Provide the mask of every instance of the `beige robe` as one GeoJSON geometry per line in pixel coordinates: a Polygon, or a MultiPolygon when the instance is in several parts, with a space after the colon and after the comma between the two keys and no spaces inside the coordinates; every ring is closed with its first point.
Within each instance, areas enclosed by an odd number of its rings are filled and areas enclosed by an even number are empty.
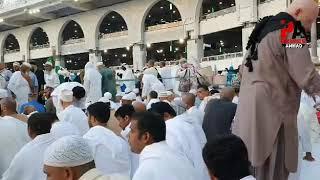
{"type": "Polygon", "coordinates": [[[308,94],[315,95],[320,93],[320,76],[316,71],[311,59],[307,44],[302,48],[284,48],[280,42],[280,30],[269,33],[258,46],[258,61],[252,61],[253,65],[253,72],[249,72],[247,67],[243,66],[243,73],[239,98],[239,103],[236,115],[233,129],[233,133],[241,137],[247,146],[250,160],[254,167],[263,166],[268,157],[272,154],[275,142],[276,142],[279,130],[282,124],[284,132],[285,157],[281,157],[288,171],[293,172],[297,171],[298,144],[297,121],[297,115],[299,107],[301,91],[303,88],[308,94]]]}
{"type": "Polygon", "coordinates": [[[118,175],[113,175],[103,176],[101,172],[100,172],[96,169],[91,169],[78,179],[81,180],[129,180],[129,177],[122,176],[118,175]]]}

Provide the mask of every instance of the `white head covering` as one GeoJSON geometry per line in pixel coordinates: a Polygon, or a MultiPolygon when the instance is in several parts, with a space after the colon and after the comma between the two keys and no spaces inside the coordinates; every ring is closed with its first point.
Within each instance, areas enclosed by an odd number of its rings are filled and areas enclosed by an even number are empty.
{"type": "Polygon", "coordinates": [[[103,97],[104,97],[110,100],[112,99],[112,94],[110,92],[106,92],[103,97]]]}
{"type": "Polygon", "coordinates": [[[72,124],[68,122],[57,122],[53,124],[51,129],[50,132],[53,136],[56,140],[57,139],[67,136],[76,135],[80,135],[80,133],[77,127],[76,127],[72,124]]]}
{"type": "Polygon", "coordinates": [[[20,66],[20,63],[19,62],[15,62],[14,61],[13,66],[20,66]]]}
{"type": "Polygon", "coordinates": [[[168,97],[174,94],[170,91],[164,91],[159,93],[159,98],[166,97],[168,97]]]}
{"type": "Polygon", "coordinates": [[[4,89],[0,89],[0,99],[2,99],[8,97],[8,91],[4,89]]]}
{"type": "Polygon", "coordinates": [[[73,100],[73,92],[74,91],[70,90],[64,89],[66,90],[62,90],[61,93],[60,99],[65,102],[72,102],[73,100]]]}
{"type": "Polygon", "coordinates": [[[61,138],[56,141],[49,146],[45,152],[44,157],[44,164],[48,166],[55,167],[74,167],[86,164],[94,160],[93,154],[89,145],[86,141],[86,140],[79,136],[67,136],[62,138],[61,138]]]}
{"type": "Polygon", "coordinates": [[[133,91],[136,95],[137,94],[140,92],[138,88],[134,88],[136,89],[133,89],[133,91]]]}
{"type": "Polygon", "coordinates": [[[53,66],[52,62],[48,61],[43,65],[46,66],[53,66]]]}
{"type": "Polygon", "coordinates": [[[123,100],[129,100],[133,101],[137,98],[136,97],[135,93],[131,92],[130,93],[123,96],[122,99],[123,100]]]}
{"type": "Polygon", "coordinates": [[[96,64],[97,68],[99,66],[101,66],[105,64],[102,62],[97,62],[96,64]]]}
{"type": "Polygon", "coordinates": [[[197,94],[197,90],[193,89],[192,89],[188,92],[195,95],[197,94]]]}
{"type": "Polygon", "coordinates": [[[25,66],[29,68],[31,68],[32,67],[30,63],[24,62],[23,62],[21,66],[25,66]]]}

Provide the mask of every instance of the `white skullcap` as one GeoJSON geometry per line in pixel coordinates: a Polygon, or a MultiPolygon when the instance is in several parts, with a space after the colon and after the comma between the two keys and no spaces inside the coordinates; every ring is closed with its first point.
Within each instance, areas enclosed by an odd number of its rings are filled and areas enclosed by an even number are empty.
{"type": "Polygon", "coordinates": [[[125,94],[122,98],[122,100],[128,100],[132,101],[136,99],[136,95],[132,92],[128,94],[125,94]]]}
{"type": "Polygon", "coordinates": [[[56,140],[57,139],[67,136],[76,135],[80,135],[80,133],[77,127],[76,127],[72,124],[68,122],[55,122],[52,126],[50,132],[56,140]]]}
{"type": "Polygon", "coordinates": [[[32,67],[30,63],[26,62],[24,62],[23,61],[22,66],[27,66],[25,67],[31,68],[32,67]]]}
{"type": "Polygon", "coordinates": [[[45,152],[44,157],[44,164],[48,166],[55,167],[74,167],[83,165],[88,163],[94,160],[93,154],[89,145],[86,141],[85,139],[80,136],[67,136],[59,139],[50,145],[45,152]]]}
{"type": "Polygon", "coordinates": [[[112,100],[112,94],[110,92],[106,92],[103,97],[105,97],[105,98],[110,100],[111,98],[112,100]]]}
{"type": "Polygon", "coordinates": [[[52,62],[48,61],[43,65],[46,66],[53,66],[52,62]]]}
{"type": "Polygon", "coordinates": [[[174,94],[170,91],[164,91],[159,93],[159,97],[167,97],[172,95],[174,94]]]}
{"type": "Polygon", "coordinates": [[[195,95],[197,94],[197,90],[193,89],[192,89],[188,92],[195,95]]]}
{"type": "Polygon", "coordinates": [[[97,68],[99,66],[101,66],[105,64],[102,62],[97,62],[96,64],[97,68]]]}
{"type": "Polygon", "coordinates": [[[20,63],[19,62],[15,62],[14,61],[13,66],[20,66],[20,63]]]}
{"type": "Polygon", "coordinates": [[[133,91],[136,95],[137,94],[140,92],[138,88],[134,88],[136,89],[133,89],[133,91]]]}
{"type": "Polygon", "coordinates": [[[0,97],[1,99],[9,97],[8,96],[8,91],[4,89],[0,89],[0,97]]]}
{"type": "Polygon", "coordinates": [[[73,91],[72,90],[68,90],[64,89],[66,90],[62,90],[60,94],[60,99],[65,102],[72,102],[73,100],[73,91]]]}

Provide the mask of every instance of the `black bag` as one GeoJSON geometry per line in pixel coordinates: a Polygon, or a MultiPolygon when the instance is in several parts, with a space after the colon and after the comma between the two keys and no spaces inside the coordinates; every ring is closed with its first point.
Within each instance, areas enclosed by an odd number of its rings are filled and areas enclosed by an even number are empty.
{"type": "Polygon", "coordinates": [[[158,68],[155,68],[157,72],[157,77],[159,81],[163,83],[163,81],[162,77],[157,69],[158,68]]]}

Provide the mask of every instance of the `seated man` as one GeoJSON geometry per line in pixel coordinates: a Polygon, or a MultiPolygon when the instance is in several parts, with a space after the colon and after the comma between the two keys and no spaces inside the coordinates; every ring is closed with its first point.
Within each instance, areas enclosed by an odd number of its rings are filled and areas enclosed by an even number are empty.
{"type": "Polygon", "coordinates": [[[129,180],[129,178],[116,175],[103,176],[95,167],[94,157],[93,157],[91,149],[88,143],[82,137],[76,136],[68,136],[59,139],[49,146],[45,152],[44,159],[44,172],[47,176],[47,179],[54,180],[117,180],[129,180]]]}
{"type": "Polygon", "coordinates": [[[40,104],[37,100],[38,100],[38,98],[37,94],[33,93],[34,94],[29,94],[29,102],[21,105],[19,111],[20,114],[24,113],[25,107],[28,106],[33,106],[37,112],[42,113],[46,111],[44,105],[40,104]]]}
{"type": "Polygon", "coordinates": [[[197,180],[195,170],[190,163],[187,158],[169,147],[166,142],[166,125],[162,117],[150,112],[135,114],[131,122],[131,130],[129,138],[129,143],[131,147],[132,152],[140,154],[139,166],[132,180],[197,180]]]}
{"type": "Polygon", "coordinates": [[[248,159],[248,154],[247,149],[243,141],[238,137],[234,135],[222,135],[217,137],[216,137],[211,141],[206,144],[203,150],[203,157],[209,171],[210,176],[212,180],[228,179],[237,180],[255,180],[255,178],[250,175],[250,163],[248,159]]]}

